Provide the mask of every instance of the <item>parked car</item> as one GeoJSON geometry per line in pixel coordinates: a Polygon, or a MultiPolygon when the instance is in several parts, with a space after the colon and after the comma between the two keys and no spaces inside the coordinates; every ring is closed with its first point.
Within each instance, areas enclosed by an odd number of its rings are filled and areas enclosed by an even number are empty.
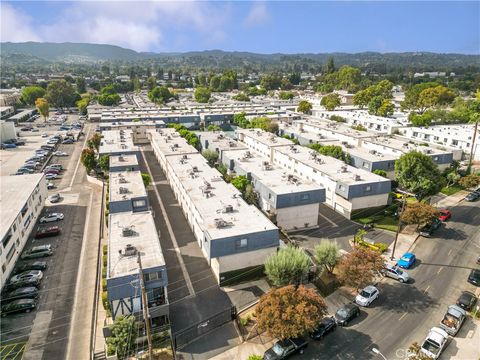
{"type": "Polygon", "coordinates": [[[53,173],[49,173],[45,175],[45,178],[48,180],[53,180],[58,178],[58,175],[53,173]]]}
{"type": "Polygon", "coordinates": [[[361,306],[363,306],[368,307],[374,300],[378,298],[379,294],[379,293],[378,289],[374,286],[373,285],[369,285],[362,290],[360,292],[356,297],[355,299],[355,303],[361,306]]]}
{"type": "Polygon", "coordinates": [[[47,263],[44,261],[34,261],[36,262],[26,263],[21,264],[14,270],[15,274],[16,274],[31,270],[42,270],[42,271],[47,269],[47,263]]]}
{"type": "Polygon", "coordinates": [[[32,128],[31,131],[34,132],[39,132],[40,130],[36,128],[32,128]]]}
{"type": "Polygon", "coordinates": [[[407,283],[409,280],[409,275],[399,267],[397,266],[393,266],[387,263],[381,271],[381,273],[385,276],[392,278],[399,281],[403,283],[407,283]]]}
{"type": "Polygon", "coordinates": [[[48,165],[47,168],[50,169],[54,169],[63,170],[63,166],[60,164],[50,164],[52,165],[48,165]]]}
{"type": "Polygon", "coordinates": [[[420,349],[420,352],[433,359],[438,359],[441,353],[446,346],[448,339],[448,334],[442,329],[437,327],[433,327],[429,332],[420,349]]]}
{"type": "Polygon", "coordinates": [[[53,183],[49,182],[48,184],[47,182],[47,189],[50,190],[55,188],[55,185],[53,183]]]}
{"type": "Polygon", "coordinates": [[[7,283],[4,287],[4,291],[8,292],[23,287],[39,287],[40,281],[37,279],[32,278],[30,279],[25,279],[25,280],[13,283],[7,283]]]}
{"type": "Polygon", "coordinates": [[[55,150],[55,147],[51,145],[42,145],[40,148],[44,150],[51,151],[55,150]]]}
{"type": "Polygon", "coordinates": [[[297,353],[303,354],[304,350],[308,345],[308,343],[305,339],[301,338],[288,338],[290,339],[285,339],[277,342],[269,349],[264,353],[263,360],[278,360],[285,359],[294,354],[297,353]]]}
{"type": "Polygon", "coordinates": [[[23,127],[19,130],[24,131],[31,131],[32,129],[32,127],[30,126],[25,126],[27,127],[23,127]]]}
{"type": "Polygon", "coordinates": [[[73,144],[74,142],[75,141],[69,138],[64,140],[63,139],[62,144],[73,144]]]}
{"type": "Polygon", "coordinates": [[[58,175],[60,174],[60,170],[56,169],[45,169],[44,172],[44,174],[54,174],[58,175]]]}
{"type": "Polygon", "coordinates": [[[7,315],[8,314],[18,312],[29,312],[37,307],[37,300],[35,299],[20,299],[12,302],[6,305],[1,307],[1,313],[2,317],[7,315]]]}
{"type": "Polygon", "coordinates": [[[36,171],[35,170],[28,167],[22,166],[24,167],[19,168],[17,171],[25,173],[32,174],[36,171]]]}
{"type": "Polygon", "coordinates": [[[35,287],[21,287],[9,292],[2,295],[2,303],[5,303],[10,302],[14,300],[20,299],[24,299],[28,298],[30,299],[34,299],[38,298],[38,289],[35,287]]]}
{"type": "Polygon", "coordinates": [[[465,197],[465,199],[466,201],[471,202],[478,200],[479,196],[480,198],[480,193],[478,192],[474,191],[470,193],[465,197]]]}
{"type": "Polygon", "coordinates": [[[65,152],[59,151],[57,151],[52,154],[55,156],[61,157],[65,156],[67,156],[69,155],[65,152]]]}
{"type": "Polygon", "coordinates": [[[56,221],[63,220],[64,218],[64,214],[62,213],[51,213],[47,214],[41,218],[40,218],[39,222],[42,223],[54,222],[56,221]]]}
{"type": "Polygon", "coordinates": [[[53,194],[48,197],[48,200],[52,203],[56,203],[60,202],[61,199],[60,194],[56,193],[57,194],[53,194]]]}
{"type": "Polygon", "coordinates": [[[420,230],[419,234],[422,236],[426,237],[430,237],[436,229],[438,229],[441,225],[441,221],[438,219],[434,219],[433,221],[428,224],[424,225],[420,230]]]}
{"type": "Polygon", "coordinates": [[[397,266],[405,269],[409,269],[412,265],[413,266],[416,260],[416,258],[415,254],[407,252],[397,261],[397,266]]]}
{"type": "Polygon", "coordinates": [[[9,281],[12,284],[24,281],[26,280],[35,279],[39,281],[43,278],[43,272],[39,270],[30,270],[11,277],[9,281]]]}
{"type": "Polygon", "coordinates": [[[477,301],[477,297],[473,293],[468,291],[464,291],[457,300],[456,303],[459,306],[463,309],[467,311],[471,311],[474,307],[477,301]]]}
{"type": "Polygon", "coordinates": [[[324,336],[333,331],[336,329],[337,324],[334,317],[324,317],[314,330],[310,333],[310,337],[315,340],[321,340],[324,336]]]}
{"type": "Polygon", "coordinates": [[[458,333],[466,318],[466,314],[465,310],[460,307],[456,305],[450,305],[447,310],[446,314],[440,323],[440,328],[446,331],[449,335],[454,336],[458,333]]]}
{"type": "Polygon", "coordinates": [[[24,252],[21,257],[23,259],[30,259],[39,258],[43,257],[50,256],[54,253],[50,244],[45,244],[47,245],[36,246],[24,252]]]}
{"type": "Polygon", "coordinates": [[[472,284],[478,286],[480,286],[480,269],[472,269],[470,273],[467,281],[472,284]]]}
{"type": "Polygon", "coordinates": [[[439,211],[440,214],[438,218],[441,221],[446,221],[451,218],[452,214],[450,210],[444,209],[439,211]]]}
{"type": "Polygon", "coordinates": [[[35,233],[35,238],[39,239],[40,238],[44,238],[49,237],[56,236],[60,234],[61,230],[58,226],[49,226],[51,227],[42,228],[38,228],[36,234],[35,233]]]}
{"type": "Polygon", "coordinates": [[[349,322],[360,315],[360,310],[358,306],[354,304],[350,303],[343,306],[339,309],[337,311],[335,314],[335,318],[338,325],[343,326],[347,326],[349,322]]]}

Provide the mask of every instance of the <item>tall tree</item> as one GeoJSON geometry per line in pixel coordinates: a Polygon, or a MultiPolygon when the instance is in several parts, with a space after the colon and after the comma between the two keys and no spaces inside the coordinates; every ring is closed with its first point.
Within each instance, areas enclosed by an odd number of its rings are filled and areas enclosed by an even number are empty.
{"type": "Polygon", "coordinates": [[[325,107],[328,111],[333,111],[336,107],[340,106],[341,102],[340,96],[336,93],[330,93],[330,94],[323,96],[320,104],[325,107]]]}
{"type": "Polygon", "coordinates": [[[47,120],[49,113],[49,106],[48,101],[44,98],[37,98],[35,102],[35,105],[40,114],[42,115],[45,121],[47,120]]]}
{"type": "Polygon", "coordinates": [[[82,94],[86,92],[86,82],[85,78],[81,77],[77,77],[75,81],[76,83],[77,92],[80,94],[82,94]]]}
{"type": "Polygon", "coordinates": [[[281,249],[270,256],[265,263],[265,272],[267,277],[274,286],[284,286],[290,284],[299,284],[304,276],[308,273],[310,263],[310,259],[303,249],[290,246],[281,249]]]}
{"type": "Polygon", "coordinates": [[[138,336],[138,330],[134,316],[120,316],[115,319],[114,323],[110,327],[112,333],[112,337],[107,337],[106,340],[107,346],[112,347],[116,353],[119,359],[126,359],[130,354],[134,352],[136,340],[138,336]]]}
{"type": "Polygon", "coordinates": [[[312,106],[312,105],[309,101],[303,100],[299,103],[297,110],[297,111],[301,112],[305,114],[311,114],[312,106]]]}
{"type": "Polygon", "coordinates": [[[314,256],[316,261],[318,265],[323,266],[329,273],[333,273],[333,271],[339,260],[340,256],[340,249],[338,245],[335,241],[326,240],[322,240],[319,244],[315,246],[314,251],[314,256]]]}
{"type": "Polygon", "coordinates": [[[152,102],[159,103],[163,104],[167,102],[172,98],[174,97],[174,96],[166,86],[157,86],[148,92],[148,97],[152,102]]]}
{"type": "Polygon", "coordinates": [[[337,267],[339,274],[339,279],[345,284],[358,289],[371,283],[376,275],[384,267],[384,260],[379,252],[362,247],[357,247],[344,256],[337,267]]]}
{"type": "Polygon", "coordinates": [[[421,225],[428,223],[439,216],[438,210],[434,207],[428,204],[420,202],[412,202],[408,203],[401,215],[401,220],[406,224],[412,224],[417,225],[417,229],[421,225]]]}
{"type": "Polygon", "coordinates": [[[110,158],[109,155],[102,155],[104,156],[100,156],[98,160],[98,164],[102,171],[106,172],[105,173],[109,171],[110,166],[109,162],[110,158]]]}
{"type": "Polygon", "coordinates": [[[240,176],[236,176],[231,182],[243,195],[244,191],[245,193],[246,187],[249,183],[249,182],[246,176],[242,175],[238,175],[240,176]]]}
{"type": "Polygon", "coordinates": [[[333,57],[329,57],[326,64],[325,65],[323,71],[326,74],[330,74],[335,72],[335,68],[334,61],[333,57]]]}
{"type": "Polygon", "coordinates": [[[22,94],[20,100],[24,103],[28,105],[34,105],[36,100],[39,98],[43,98],[45,96],[46,90],[39,86],[27,86],[22,90],[22,94]]]}
{"type": "Polygon", "coordinates": [[[440,172],[436,163],[427,155],[417,151],[411,151],[401,156],[395,163],[395,179],[403,189],[407,190],[415,194],[420,198],[422,198],[437,193],[443,185],[443,183],[440,172]]]}
{"type": "Polygon", "coordinates": [[[82,150],[81,157],[81,161],[84,166],[85,166],[87,173],[89,173],[95,168],[97,164],[94,150],[90,148],[86,148],[82,150]]]}
{"type": "Polygon", "coordinates": [[[209,89],[204,87],[198,86],[195,90],[194,95],[195,101],[199,102],[200,103],[208,103],[210,99],[211,95],[211,93],[209,89]]]}
{"type": "Polygon", "coordinates": [[[47,88],[46,99],[54,106],[58,108],[63,108],[67,107],[74,106],[76,101],[81,99],[75,91],[72,85],[64,80],[54,80],[48,84],[47,88]]]}
{"type": "Polygon", "coordinates": [[[274,288],[261,297],[256,308],[256,315],[259,329],[266,331],[272,336],[279,339],[293,338],[298,337],[314,329],[327,312],[327,307],[324,301],[321,297],[314,289],[306,288],[301,285],[297,288],[294,286],[290,285],[276,289],[274,288]]]}

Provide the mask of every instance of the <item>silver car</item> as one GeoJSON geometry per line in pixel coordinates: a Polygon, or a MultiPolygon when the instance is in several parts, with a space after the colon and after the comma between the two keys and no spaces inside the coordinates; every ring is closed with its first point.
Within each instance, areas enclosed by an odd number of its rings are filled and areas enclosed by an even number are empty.
{"type": "Polygon", "coordinates": [[[62,213],[50,213],[39,219],[40,223],[44,223],[53,222],[64,219],[64,214],[62,213]]]}
{"type": "Polygon", "coordinates": [[[388,264],[381,271],[383,275],[394,279],[399,281],[403,283],[407,283],[409,280],[409,275],[403,270],[399,267],[395,265],[395,266],[388,264]]]}
{"type": "Polygon", "coordinates": [[[24,272],[19,274],[12,277],[9,282],[12,283],[22,282],[23,281],[33,279],[40,281],[43,277],[43,272],[39,270],[32,270],[30,271],[24,272]]]}

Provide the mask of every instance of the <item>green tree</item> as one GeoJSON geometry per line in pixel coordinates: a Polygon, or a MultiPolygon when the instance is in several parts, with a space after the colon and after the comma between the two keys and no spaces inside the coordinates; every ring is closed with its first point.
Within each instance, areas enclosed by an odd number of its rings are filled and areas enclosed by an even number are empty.
{"type": "Polygon", "coordinates": [[[419,110],[420,106],[419,101],[420,93],[425,89],[438,86],[440,84],[433,82],[424,83],[416,84],[408,88],[405,92],[405,96],[404,100],[401,104],[402,111],[412,110],[415,111],[419,110]]]}
{"type": "Polygon", "coordinates": [[[438,86],[425,89],[419,94],[418,103],[421,112],[425,111],[426,109],[437,106],[447,105],[453,102],[455,98],[455,94],[449,89],[439,84],[438,86]]]}
{"type": "Polygon", "coordinates": [[[101,142],[101,135],[98,133],[94,133],[90,139],[89,140],[89,141],[91,145],[90,147],[94,148],[97,152],[99,151],[99,147],[101,142]]]}
{"type": "Polygon", "coordinates": [[[77,101],[76,104],[77,107],[80,114],[82,115],[86,115],[87,113],[87,108],[89,104],[90,100],[90,96],[86,95],[88,96],[83,96],[82,99],[77,101]]]}
{"type": "Polygon", "coordinates": [[[274,338],[282,339],[298,337],[313,330],[327,313],[327,307],[321,296],[313,289],[307,288],[301,285],[298,288],[292,285],[272,289],[261,297],[256,308],[256,315],[258,327],[261,331],[265,331],[274,338]]]}
{"type": "Polygon", "coordinates": [[[110,158],[109,155],[102,155],[104,156],[100,156],[98,160],[98,164],[99,166],[105,173],[109,171],[110,167],[109,160],[110,162],[110,158]]]}
{"type": "Polygon", "coordinates": [[[45,121],[46,121],[49,115],[49,106],[48,101],[44,98],[37,98],[35,101],[35,105],[40,114],[43,116],[45,121]]]}
{"type": "Polygon", "coordinates": [[[290,100],[294,98],[294,94],[292,92],[288,91],[281,91],[279,94],[279,98],[282,100],[290,100]]]}
{"type": "Polygon", "coordinates": [[[174,97],[174,96],[166,86],[157,86],[148,92],[148,97],[152,102],[159,103],[163,104],[167,102],[172,98],[174,97]]]}
{"type": "Polygon", "coordinates": [[[297,111],[301,112],[305,114],[311,114],[312,106],[313,105],[309,102],[305,100],[301,100],[299,104],[297,110],[297,111]]]}
{"type": "Polygon", "coordinates": [[[261,86],[267,90],[275,90],[279,89],[281,85],[282,77],[278,74],[270,73],[272,74],[266,74],[262,76],[260,83],[261,86]]]}
{"type": "Polygon", "coordinates": [[[156,86],[156,78],[152,76],[146,80],[146,86],[148,90],[149,91],[153,90],[156,86]]]}
{"type": "Polygon", "coordinates": [[[198,86],[195,90],[194,95],[195,101],[199,102],[200,103],[208,103],[210,99],[211,95],[211,93],[209,89],[204,87],[198,86]]]}
{"type": "Polygon", "coordinates": [[[318,265],[323,266],[329,273],[333,273],[333,271],[339,260],[340,256],[340,249],[338,245],[335,241],[322,240],[319,244],[315,246],[314,251],[314,256],[316,261],[318,265]]]}
{"type": "Polygon", "coordinates": [[[220,131],[222,130],[220,126],[213,124],[211,124],[207,127],[207,131],[220,131]]]}
{"type": "Polygon", "coordinates": [[[119,359],[126,359],[135,349],[135,343],[138,336],[138,330],[134,316],[120,316],[115,319],[114,323],[110,327],[112,332],[112,336],[106,338],[106,342],[108,346],[114,349],[119,359]]]}
{"type": "Polygon", "coordinates": [[[269,256],[265,262],[265,273],[270,282],[275,286],[279,287],[291,284],[299,284],[304,276],[306,276],[308,272],[310,264],[310,259],[303,249],[290,246],[284,247],[275,253],[269,256]]]}
{"type": "Polygon", "coordinates": [[[269,118],[264,116],[259,116],[261,117],[256,117],[252,119],[247,127],[256,128],[258,128],[268,132],[275,133],[278,131],[278,125],[276,122],[269,118]]]}
{"type": "Polygon", "coordinates": [[[242,92],[232,97],[233,100],[244,102],[249,102],[250,100],[249,96],[242,92]]]}
{"type": "Polygon", "coordinates": [[[233,121],[234,124],[242,128],[248,128],[250,123],[251,122],[247,119],[246,118],[246,113],[244,112],[240,112],[242,113],[238,113],[234,114],[233,121]]]}
{"type": "Polygon", "coordinates": [[[395,178],[396,180],[402,188],[416,194],[420,198],[437,193],[443,185],[442,179],[437,164],[429,156],[417,151],[411,151],[401,156],[395,163],[395,178]]]}
{"type": "Polygon", "coordinates": [[[73,106],[78,99],[79,101],[79,95],[75,91],[72,85],[64,80],[55,80],[50,82],[47,87],[46,98],[50,104],[57,108],[63,108],[73,106]]]}
{"type": "Polygon", "coordinates": [[[384,260],[379,252],[363,247],[356,247],[342,258],[337,267],[339,278],[345,285],[358,289],[372,283],[373,280],[378,273],[384,266],[384,260]]]}
{"type": "Polygon", "coordinates": [[[141,173],[142,180],[145,187],[148,187],[149,186],[151,182],[151,178],[149,174],[147,173],[141,173]]]}
{"type": "Polygon", "coordinates": [[[361,78],[361,71],[357,68],[349,66],[342,66],[338,72],[338,88],[345,90],[349,92],[354,92],[359,89],[361,78]]]}
{"type": "Polygon", "coordinates": [[[258,192],[255,191],[254,187],[250,184],[248,184],[245,189],[244,198],[247,203],[251,205],[259,206],[259,196],[258,192]]]}
{"type": "Polygon", "coordinates": [[[329,57],[327,60],[327,62],[324,66],[323,71],[325,74],[330,74],[335,72],[335,68],[334,61],[333,57],[329,57]]]}
{"type": "Polygon", "coordinates": [[[219,156],[219,155],[215,150],[207,149],[202,151],[202,156],[207,160],[208,164],[212,167],[217,163],[219,156]]]}
{"type": "Polygon", "coordinates": [[[22,102],[27,105],[35,105],[35,101],[39,98],[43,98],[45,96],[46,92],[42,87],[38,86],[27,86],[22,90],[22,94],[20,98],[21,102],[22,102]]]}
{"type": "Polygon", "coordinates": [[[349,155],[343,151],[342,147],[337,145],[327,145],[323,146],[319,144],[313,144],[309,145],[309,147],[314,150],[323,155],[333,157],[337,159],[341,160],[348,164],[350,163],[351,159],[349,155]]]}
{"type": "Polygon", "coordinates": [[[474,174],[470,174],[462,178],[458,181],[461,186],[468,189],[476,187],[479,185],[480,185],[480,175],[474,174]]]}
{"type": "Polygon", "coordinates": [[[234,177],[231,182],[242,194],[244,193],[249,182],[246,176],[242,175],[238,176],[234,177]]]}
{"type": "Polygon", "coordinates": [[[81,157],[81,161],[84,166],[85,166],[87,173],[89,173],[95,168],[97,164],[94,150],[90,148],[86,148],[82,150],[81,157]]]}
{"type": "Polygon", "coordinates": [[[417,229],[421,225],[428,223],[439,216],[438,210],[434,207],[428,204],[421,202],[412,202],[408,203],[401,215],[401,221],[406,224],[413,224],[417,225],[417,229]]]}
{"type": "Polygon", "coordinates": [[[86,93],[86,83],[85,78],[81,77],[77,77],[75,81],[76,85],[77,92],[80,94],[86,93]]]}
{"type": "Polygon", "coordinates": [[[375,174],[381,176],[385,178],[387,178],[387,172],[383,170],[379,169],[376,169],[372,171],[375,174]]]}
{"type": "Polygon", "coordinates": [[[341,102],[340,96],[336,93],[330,93],[330,94],[323,96],[320,103],[323,106],[329,111],[333,111],[336,107],[340,106],[341,102]]]}

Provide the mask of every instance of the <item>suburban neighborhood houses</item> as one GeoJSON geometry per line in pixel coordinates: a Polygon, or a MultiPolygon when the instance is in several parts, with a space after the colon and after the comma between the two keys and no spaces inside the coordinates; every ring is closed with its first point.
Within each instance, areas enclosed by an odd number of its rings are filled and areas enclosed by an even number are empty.
{"type": "Polygon", "coordinates": [[[272,360],[289,359],[432,360],[479,360],[480,354],[480,72],[479,4],[475,2],[410,3],[314,2],[119,2],[15,2],[1,1],[0,130],[0,354],[2,360],[272,360]],[[449,26],[438,26],[438,19],[448,21],[449,26]]]}

